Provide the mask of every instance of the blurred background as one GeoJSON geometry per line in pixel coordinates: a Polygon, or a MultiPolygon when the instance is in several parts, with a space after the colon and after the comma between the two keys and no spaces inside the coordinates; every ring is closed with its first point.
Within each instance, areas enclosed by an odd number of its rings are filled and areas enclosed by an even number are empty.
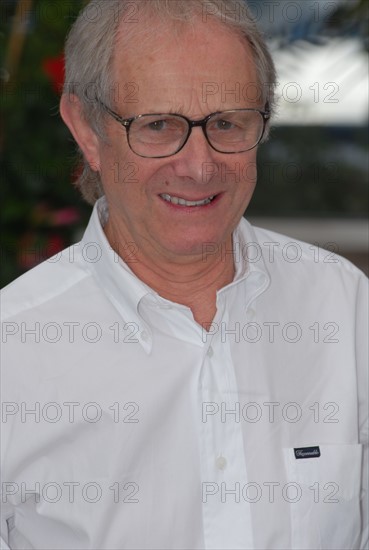
{"type": "MultiPolygon", "coordinates": [[[[246,217],[254,223],[311,243],[347,257],[368,273],[369,226],[367,217],[369,200],[368,165],[368,113],[369,1],[363,0],[249,0],[249,5],[268,40],[278,71],[278,110],[268,143],[259,148],[259,176],[257,189],[246,217]]],[[[58,103],[63,77],[63,44],[68,30],[85,0],[1,0],[0,7],[1,63],[0,70],[2,117],[0,136],[2,212],[1,263],[1,286],[80,238],[92,208],[83,202],[73,185],[78,170],[74,144],[58,113],[58,103]]]]}

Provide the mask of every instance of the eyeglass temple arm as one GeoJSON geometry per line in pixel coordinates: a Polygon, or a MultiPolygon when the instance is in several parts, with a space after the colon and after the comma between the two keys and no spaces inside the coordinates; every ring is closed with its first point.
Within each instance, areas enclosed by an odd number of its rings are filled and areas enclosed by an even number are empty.
{"type": "Polygon", "coordinates": [[[103,109],[114,118],[114,119],[125,127],[129,126],[132,120],[133,119],[125,119],[121,117],[107,106],[105,103],[98,98],[96,98],[96,100],[103,109]]]}
{"type": "Polygon", "coordinates": [[[268,100],[265,105],[265,109],[263,113],[262,113],[265,120],[269,119],[271,116],[270,106],[268,100]]]}

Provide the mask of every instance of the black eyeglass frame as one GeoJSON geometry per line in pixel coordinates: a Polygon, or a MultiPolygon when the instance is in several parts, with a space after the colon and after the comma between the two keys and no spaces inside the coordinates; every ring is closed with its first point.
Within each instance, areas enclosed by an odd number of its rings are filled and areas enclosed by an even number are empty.
{"type": "Polygon", "coordinates": [[[147,113],[134,116],[126,119],[122,117],[117,113],[108,107],[104,102],[97,98],[97,101],[105,111],[126,129],[128,143],[131,150],[137,155],[143,158],[164,158],[172,156],[178,153],[186,144],[194,127],[201,127],[208,143],[212,149],[220,153],[227,154],[235,154],[252,150],[258,145],[264,136],[266,124],[270,118],[271,114],[268,103],[266,103],[264,111],[256,109],[235,109],[215,112],[208,115],[204,118],[200,120],[192,120],[182,115],[174,113],[147,113]],[[136,152],[132,147],[130,141],[130,136],[129,131],[132,123],[136,120],[146,116],[165,116],[165,115],[178,117],[186,121],[188,125],[188,132],[186,138],[180,147],[174,152],[168,155],[154,156],[142,155],[136,152]],[[248,111],[257,112],[262,115],[263,123],[263,128],[260,136],[256,144],[250,148],[238,151],[231,151],[225,152],[218,149],[211,143],[207,134],[206,126],[209,120],[215,116],[224,113],[229,113],[236,112],[239,111],[248,111]]]}

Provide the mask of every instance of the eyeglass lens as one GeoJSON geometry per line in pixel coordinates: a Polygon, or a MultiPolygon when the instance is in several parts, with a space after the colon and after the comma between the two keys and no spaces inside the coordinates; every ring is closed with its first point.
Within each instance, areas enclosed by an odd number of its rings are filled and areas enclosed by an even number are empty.
{"type": "MultiPolygon", "coordinates": [[[[152,157],[170,155],[178,151],[183,145],[187,139],[190,131],[190,126],[187,120],[178,115],[166,115],[143,115],[133,120],[129,130],[129,139],[131,148],[138,154],[152,157]]],[[[236,152],[249,150],[256,146],[260,139],[263,131],[264,123],[262,114],[257,111],[238,110],[214,114],[206,123],[206,135],[209,142],[214,149],[221,152],[236,152]]]]}

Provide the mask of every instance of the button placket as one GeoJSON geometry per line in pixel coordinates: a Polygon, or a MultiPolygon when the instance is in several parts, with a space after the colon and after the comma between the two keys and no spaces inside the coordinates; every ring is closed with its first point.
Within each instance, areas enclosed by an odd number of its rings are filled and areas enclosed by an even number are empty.
{"type": "MultiPolygon", "coordinates": [[[[231,354],[231,346],[229,340],[223,341],[221,330],[211,336],[211,343],[206,352],[204,358],[202,393],[202,406],[206,402],[207,412],[204,418],[204,408],[202,413],[201,464],[203,486],[203,506],[205,547],[217,547],[252,548],[253,542],[250,503],[239,499],[235,493],[248,482],[246,467],[241,426],[232,415],[224,412],[234,410],[237,399],[237,384],[231,354]],[[232,526],[232,534],[226,526],[232,526]]],[[[220,322],[228,322],[226,313],[220,322]]]]}
{"type": "Polygon", "coordinates": [[[223,455],[219,455],[221,456],[218,456],[215,462],[217,468],[222,471],[226,469],[227,465],[227,461],[226,459],[223,455]]]}

